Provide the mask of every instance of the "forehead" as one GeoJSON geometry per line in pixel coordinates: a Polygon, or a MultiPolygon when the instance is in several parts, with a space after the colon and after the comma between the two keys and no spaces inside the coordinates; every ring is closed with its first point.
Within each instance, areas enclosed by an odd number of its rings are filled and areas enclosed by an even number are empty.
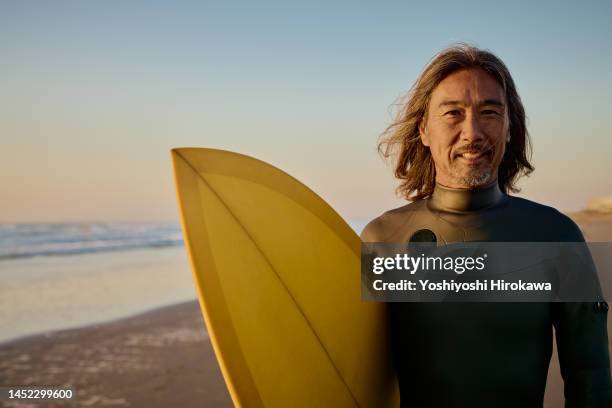
{"type": "Polygon", "coordinates": [[[457,101],[463,104],[471,104],[486,100],[498,100],[505,103],[505,95],[502,87],[496,79],[490,74],[483,70],[479,69],[466,69],[457,71],[451,74],[441,81],[434,89],[431,96],[430,107],[437,107],[439,103],[447,101],[457,101]]]}

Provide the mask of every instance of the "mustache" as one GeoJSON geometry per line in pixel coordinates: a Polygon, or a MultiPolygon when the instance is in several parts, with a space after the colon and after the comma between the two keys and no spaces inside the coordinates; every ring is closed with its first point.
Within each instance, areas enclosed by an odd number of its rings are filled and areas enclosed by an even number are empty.
{"type": "Polygon", "coordinates": [[[494,146],[490,144],[486,143],[472,143],[457,148],[453,154],[453,158],[461,155],[465,153],[472,153],[489,154],[493,152],[494,146]]]}

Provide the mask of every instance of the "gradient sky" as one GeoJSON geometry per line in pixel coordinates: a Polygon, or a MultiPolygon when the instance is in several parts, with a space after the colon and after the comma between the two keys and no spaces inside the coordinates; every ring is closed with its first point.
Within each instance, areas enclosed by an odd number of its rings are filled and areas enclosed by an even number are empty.
{"type": "Polygon", "coordinates": [[[390,122],[393,102],[409,88],[429,59],[442,48],[455,41],[473,42],[498,54],[510,68],[526,108],[534,147],[535,173],[521,183],[523,196],[567,211],[583,208],[590,197],[612,195],[612,125],[608,105],[612,89],[612,2],[574,2],[566,6],[559,3],[436,2],[435,6],[410,5],[406,2],[299,2],[283,2],[21,1],[0,1],[0,222],[33,222],[177,220],[177,213],[169,152],[172,147],[201,146],[228,149],[254,156],[278,166],[314,189],[347,219],[368,219],[403,203],[395,197],[392,172],[376,154],[376,139],[390,122]]]}

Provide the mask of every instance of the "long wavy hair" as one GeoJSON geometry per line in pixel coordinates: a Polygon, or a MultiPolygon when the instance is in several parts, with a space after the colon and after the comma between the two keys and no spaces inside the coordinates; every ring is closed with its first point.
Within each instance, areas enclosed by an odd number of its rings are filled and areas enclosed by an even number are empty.
{"type": "Polygon", "coordinates": [[[505,64],[491,52],[467,44],[459,43],[448,47],[435,56],[426,67],[410,90],[404,97],[394,121],[382,134],[378,146],[379,153],[386,159],[390,159],[395,167],[394,174],[401,182],[397,189],[398,194],[411,201],[426,198],[432,195],[435,185],[435,167],[429,148],[422,144],[419,134],[419,126],[426,117],[432,92],[441,81],[454,72],[465,69],[476,68],[482,69],[494,77],[504,89],[508,109],[510,141],[507,145],[502,161],[498,170],[498,182],[501,190],[506,193],[520,191],[515,182],[523,175],[528,175],[535,169],[530,162],[531,154],[531,142],[526,126],[525,111],[513,80],[505,64]]]}

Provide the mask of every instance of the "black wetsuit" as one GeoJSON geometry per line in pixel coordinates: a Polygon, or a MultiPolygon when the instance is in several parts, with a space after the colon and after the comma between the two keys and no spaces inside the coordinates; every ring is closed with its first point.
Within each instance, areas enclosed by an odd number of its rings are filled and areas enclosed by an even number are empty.
{"type": "MultiPolygon", "coordinates": [[[[594,303],[389,303],[394,361],[398,377],[402,407],[542,407],[548,368],[552,351],[553,325],[556,330],[556,340],[565,389],[566,407],[612,407],[612,392],[607,334],[607,304],[594,303]]],[[[408,242],[418,230],[431,230],[438,242],[490,241],[495,242],[583,242],[583,236],[573,221],[552,208],[503,194],[496,183],[486,187],[472,190],[452,189],[437,185],[432,197],[389,211],[368,224],[361,235],[364,242],[408,242]]]]}

